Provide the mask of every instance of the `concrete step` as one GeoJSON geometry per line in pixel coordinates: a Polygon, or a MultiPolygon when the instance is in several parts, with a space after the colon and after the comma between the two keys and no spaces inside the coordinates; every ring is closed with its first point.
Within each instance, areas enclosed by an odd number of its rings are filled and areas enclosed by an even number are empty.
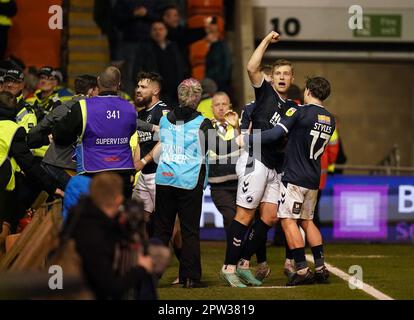
{"type": "Polygon", "coordinates": [[[68,44],[70,50],[77,50],[74,48],[91,49],[106,49],[108,44],[107,41],[106,37],[92,38],[78,38],[74,37],[69,39],[68,44]]]}
{"type": "Polygon", "coordinates": [[[94,53],[86,52],[75,52],[71,51],[69,54],[69,63],[82,62],[91,62],[89,61],[108,63],[108,56],[107,52],[92,52],[94,53]]]}
{"type": "Polygon", "coordinates": [[[70,27],[94,27],[98,28],[93,19],[92,13],[87,11],[88,12],[70,12],[69,17],[69,21],[70,27]]]}
{"type": "Polygon", "coordinates": [[[69,77],[74,75],[85,74],[99,74],[107,65],[107,64],[100,61],[99,62],[75,63],[69,64],[68,69],[68,73],[69,77]]]}
{"type": "Polygon", "coordinates": [[[94,0],[71,0],[70,3],[70,11],[72,11],[72,9],[79,8],[90,8],[92,12],[92,9],[94,4],[94,0]]]}
{"type": "Polygon", "coordinates": [[[96,27],[70,27],[69,30],[69,37],[72,38],[73,36],[78,37],[99,37],[101,34],[100,30],[95,26],[96,27]]]}

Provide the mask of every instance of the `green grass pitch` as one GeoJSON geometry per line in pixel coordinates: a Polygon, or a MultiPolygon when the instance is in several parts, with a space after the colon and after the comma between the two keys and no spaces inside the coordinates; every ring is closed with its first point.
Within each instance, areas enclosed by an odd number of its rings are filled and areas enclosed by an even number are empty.
{"type": "MultiPolygon", "coordinates": [[[[225,242],[202,242],[201,249],[203,273],[202,280],[208,283],[209,288],[195,289],[184,289],[179,286],[171,286],[170,283],[178,276],[178,262],[174,256],[171,264],[161,280],[159,286],[159,299],[177,300],[208,299],[218,300],[225,299],[235,300],[252,299],[265,300],[294,299],[305,300],[312,299],[355,300],[376,299],[359,289],[351,290],[346,282],[331,273],[330,284],[319,284],[289,288],[264,288],[260,289],[251,287],[241,289],[226,287],[219,277],[219,271],[222,266],[225,248],[225,242]]],[[[351,265],[361,265],[363,272],[363,281],[389,296],[395,299],[414,299],[414,245],[378,244],[327,244],[325,248],[326,261],[346,273],[351,265]]],[[[270,246],[267,255],[272,271],[271,276],[265,280],[262,287],[273,286],[285,286],[286,278],[283,274],[284,248],[270,246]]],[[[251,264],[254,268],[256,263],[254,256],[251,264]]],[[[311,253],[309,248],[306,253],[311,253]]]]}

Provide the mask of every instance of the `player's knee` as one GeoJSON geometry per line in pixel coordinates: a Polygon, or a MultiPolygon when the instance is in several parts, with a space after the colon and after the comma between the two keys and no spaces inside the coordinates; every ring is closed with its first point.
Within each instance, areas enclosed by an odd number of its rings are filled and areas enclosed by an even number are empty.
{"type": "Polygon", "coordinates": [[[272,226],[276,224],[278,220],[276,213],[274,214],[263,215],[261,218],[264,223],[270,226],[272,226]]]}
{"type": "Polygon", "coordinates": [[[239,207],[238,206],[236,214],[234,219],[240,223],[247,226],[248,225],[250,224],[253,219],[255,210],[247,209],[239,207]]]}

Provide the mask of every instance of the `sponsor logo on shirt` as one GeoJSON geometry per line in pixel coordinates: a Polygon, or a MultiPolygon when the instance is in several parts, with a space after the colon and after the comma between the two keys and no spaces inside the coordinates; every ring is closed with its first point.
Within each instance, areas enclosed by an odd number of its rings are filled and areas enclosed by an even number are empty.
{"type": "Polygon", "coordinates": [[[331,124],[331,120],[329,116],[325,115],[319,115],[318,113],[318,122],[321,123],[327,124],[331,124]]]}
{"type": "Polygon", "coordinates": [[[302,206],[302,203],[298,202],[294,202],[292,210],[292,213],[297,215],[300,214],[302,206]]]}

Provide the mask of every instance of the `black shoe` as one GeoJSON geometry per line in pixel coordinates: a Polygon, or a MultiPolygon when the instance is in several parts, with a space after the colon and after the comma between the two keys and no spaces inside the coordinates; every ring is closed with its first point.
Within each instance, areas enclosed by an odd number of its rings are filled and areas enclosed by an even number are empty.
{"type": "Polygon", "coordinates": [[[308,268],[308,270],[305,275],[301,275],[296,272],[289,280],[286,285],[286,286],[290,286],[305,285],[312,284],[315,282],[314,275],[308,268]]]}
{"type": "Polygon", "coordinates": [[[204,288],[208,287],[207,284],[187,278],[187,279],[184,280],[183,288],[204,288]]]}
{"type": "Polygon", "coordinates": [[[325,283],[323,284],[329,283],[329,276],[330,274],[326,266],[323,266],[323,268],[319,270],[315,270],[314,276],[317,283],[325,283]]]}

